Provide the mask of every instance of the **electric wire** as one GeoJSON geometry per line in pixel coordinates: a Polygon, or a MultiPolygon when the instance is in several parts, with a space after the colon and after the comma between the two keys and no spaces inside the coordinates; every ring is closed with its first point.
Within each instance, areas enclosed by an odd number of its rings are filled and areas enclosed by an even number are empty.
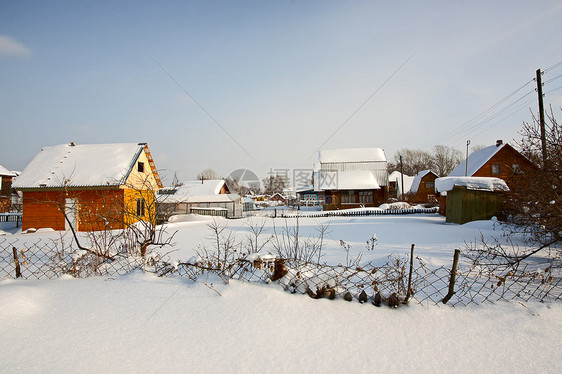
{"type": "MultiPolygon", "coordinates": [[[[450,139],[466,133],[466,132],[471,130],[473,126],[476,126],[483,121],[486,116],[507,101],[516,94],[527,86],[535,80],[531,79],[521,86],[512,92],[490,107],[468,121],[464,123],[458,127],[450,133],[437,138],[434,140],[425,144],[423,148],[431,147],[431,146],[448,141],[450,139]]],[[[530,91],[523,96],[516,100],[516,102],[529,95],[534,91],[530,91]]]]}

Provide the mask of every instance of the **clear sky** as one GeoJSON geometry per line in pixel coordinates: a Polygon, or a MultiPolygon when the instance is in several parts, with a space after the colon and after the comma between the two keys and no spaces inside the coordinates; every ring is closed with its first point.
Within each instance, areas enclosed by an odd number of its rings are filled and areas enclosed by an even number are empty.
{"type": "Polygon", "coordinates": [[[11,170],[22,170],[42,146],[70,143],[147,142],[166,183],[170,182],[175,171],[181,180],[193,179],[200,170],[211,168],[224,177],[237,168],[253,169],[262,179],[272,169],[312,168],[319,148],[383,147],[389,160],[400,148],[431,150],[432,145],[446,144],[464,151],[466,143],[489,145],[500,139],[508,142],[517,137],[523,121],[531,121],[530,109],[538,111],[534,79],[536,69],[547,70],[543,76],[546,106],[552,104],[559,115],[562,101],[562,3],[558,1],[280,1],[0,1],[0,164],[11,170]]]}

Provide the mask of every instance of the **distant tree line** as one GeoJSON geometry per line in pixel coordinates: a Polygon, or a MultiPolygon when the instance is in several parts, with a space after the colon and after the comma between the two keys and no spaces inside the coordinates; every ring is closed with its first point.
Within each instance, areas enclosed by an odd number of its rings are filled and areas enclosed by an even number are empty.
{"type": "Polygon", "coordinates": [[[424,170],[431,170],[440,176],[446,176],[463,161],[464,157],[462,152],[455,148],[443,145],[435,145],[431,152],[419,149],[402,149],[396,152],[392,160],[387,163],[388,173],[401,170],[400,156],[402,156],[402,170],[405,175],[413,176],[424,170]]]}

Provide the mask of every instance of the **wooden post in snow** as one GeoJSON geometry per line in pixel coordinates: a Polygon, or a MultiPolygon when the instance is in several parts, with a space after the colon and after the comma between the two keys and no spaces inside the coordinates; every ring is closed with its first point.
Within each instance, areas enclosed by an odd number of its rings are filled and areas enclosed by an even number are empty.
{"type": "Polygon", "coordinates": [[[454,294],[454,287],[456,276],[456,274],[458,263],[460,253],[460,249],[455,249],[454,256],[453,265],[452,267],[450,280],[448,293],[442,300],[443,304],[446,304],[451,298],[454,294]]]}
{"type": "Polygon", "coordinates": [[[410,263],[409,274],[407,292],[405,302],[408,302],[409,298],[412,294],[411,284],[413,267],[413,260],[414,250],[415,244],[412,244],[411,246],[410,263]]]}
{"type": "Polygon", "coordinates": [[[13,254],[15,266],[16,278],[21,278],[21,272],[20,265],[19,261],[16,247],[13,247],[13,254]]]}

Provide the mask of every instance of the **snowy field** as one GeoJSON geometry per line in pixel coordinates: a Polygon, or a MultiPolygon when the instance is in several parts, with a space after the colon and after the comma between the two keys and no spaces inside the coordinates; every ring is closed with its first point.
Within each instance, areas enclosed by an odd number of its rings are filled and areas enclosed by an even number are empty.
{"type": "MultiPolygon", "coordinates": [[[[286,292],[277,284],[252,284],[236,281],[224,286],[218,279],[204,279],[216,289],[181,278],[159,278],[153,275],[136,272],[122,277],[79,279],[64,277],[52,281],[0,280],[0,373],[47,373],[151,372],[230,373],[368,373],[389,371],[487,373],[562,372],[562,303],[529,303],[509,302],[457,308],[412,303],[396,310],[341,300],[315,300],[286,292]]],[[[415,244],[416,254],[433,266],[450,266],[454,249],[479,240],[481,235],[488,239],[508,240],[496,221],[482,221],[461,225],[446,224],[441,216],[427,215],[299,219],[300,234],[304,237],[317,235],[320,223],[328,226],[322,260],[336,265],[346,259],[339,240],[351,245],[351,256],[362,254],[362,262],[383,263],[389,254],[409,254],[411,243],[415,244]],[[366,242],[376,234],[375,250],[366,250],[366,242]]],[[[213,248],[207,217],[167,225],[167,233],[174,233],[175,247],[161,250],[171,259],[187,260],[203,247],[213,248]]],[[[241,242],[248,236],[248,225],[264,223],[267,236],[285,226],[294,227],[296,220],[256,218],[224,221],[241,242]]],[[[4,227],[11,234],[4,237],[27,241],[60,238],[60,233],[50,232],[26,234],[4,227]]]]}

